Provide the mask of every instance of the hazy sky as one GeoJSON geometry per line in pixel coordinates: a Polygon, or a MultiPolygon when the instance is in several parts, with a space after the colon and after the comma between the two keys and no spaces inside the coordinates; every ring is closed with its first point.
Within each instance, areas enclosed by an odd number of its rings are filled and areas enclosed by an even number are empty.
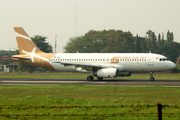
{"type": "Polygon", "coordinates": [[[77,5],[77,35],[83,35],[90,30],[105,30],[113,29],[117,30],[130,31],[134,36],[138,34],[143,37],[146,36],[146,32],[150,29],[156,33],[156,35],[163,32],[166,36],[167,30],[174,33],[174,39],[176,42],[180,42],[180,0],[0,0],[0,50],[13,50],[17,48],[17,45],[14,32],[13,27],[23,27],[29,36],[38,35],[43,35],[48,37],[47,41],[54,47],[55,39],[55,33],[57,36],[57,52],[63,52],[63,48],[69,40],[70,37],[76,37],[76,3],[77,5]]]}

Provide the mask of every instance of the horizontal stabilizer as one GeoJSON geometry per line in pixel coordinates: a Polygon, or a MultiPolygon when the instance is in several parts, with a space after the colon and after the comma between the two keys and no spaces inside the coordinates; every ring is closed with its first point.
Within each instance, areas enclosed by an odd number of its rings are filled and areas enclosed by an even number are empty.
{"type": "Polygon", "coordinates": [[[15,58],[16,59],[25,60],[23,61],[31,60],[31,58],[27,56],[17,55],[15,55],[11,57],[11,59],[15,58]]]}

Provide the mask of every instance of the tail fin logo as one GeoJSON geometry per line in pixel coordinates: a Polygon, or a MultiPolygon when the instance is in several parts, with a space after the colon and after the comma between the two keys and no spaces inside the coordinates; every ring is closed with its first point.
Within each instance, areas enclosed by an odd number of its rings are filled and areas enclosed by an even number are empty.
{"type": "Polygon", "coordinates": [[[17,32],[16,33],[16,37],[19,37],[32,41],[31,39],[28,35],[26,36],[21,34],[17,32]]]}
{"type": "Polygon", "coordinates": [[[36,48],[35,46],[31,52],[28,52],[24,50],[22,50],[22,53],[29,54],[33,63],[34,63],[34,59],[36,50],[36,48]]]}
{"type": "Polygon", "coordinates": [[[28,52],[29,53],[33,52],[35,53],[36,51],[36,55],[38,53],[45,53],[41,51],[36,45],[33,41],[24,30],[22,27],[14,27],[14,28],[16,35],[16,39],[17,41],[20,54],[21,55],[22,55],[28,52]],[[22,52],[23,51],[25,52],[22,52]]]}

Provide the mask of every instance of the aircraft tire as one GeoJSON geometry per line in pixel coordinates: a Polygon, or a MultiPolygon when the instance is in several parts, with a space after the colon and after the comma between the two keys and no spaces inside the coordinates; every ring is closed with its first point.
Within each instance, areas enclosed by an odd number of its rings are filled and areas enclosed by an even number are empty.
{"type": "Polygon", "coordinates": [[[87,79],[89,81],[93,81],[94,77],[93,79],[93,76],[88,76],[87,79]]]}
{"type": "Polygon", "coordinates": [[[153,81],[154,81],[154,77],[151,77],[150,80],[153,81]]]}

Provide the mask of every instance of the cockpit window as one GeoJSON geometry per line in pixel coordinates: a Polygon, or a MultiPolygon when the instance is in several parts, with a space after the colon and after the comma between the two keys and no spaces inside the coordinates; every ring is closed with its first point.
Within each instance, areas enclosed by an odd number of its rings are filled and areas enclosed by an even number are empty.
{"type": "Polygon", "coordinates": [[[170,61],[166,58],[160,58],[159,61],[170,61]]]}

